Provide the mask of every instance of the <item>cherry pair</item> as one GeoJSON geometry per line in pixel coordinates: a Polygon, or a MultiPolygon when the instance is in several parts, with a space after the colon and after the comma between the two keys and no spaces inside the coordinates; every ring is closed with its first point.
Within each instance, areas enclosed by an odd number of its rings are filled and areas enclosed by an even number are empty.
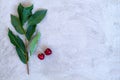
{"type": "Polygon", "coordinates": [[[49,48],[48,48],[43,52],[45,53],[39,53],[38,56],[39,59],[42,60],[45,58],[45,55],[49,55],[52,54],[52,50],[49,48]]]}

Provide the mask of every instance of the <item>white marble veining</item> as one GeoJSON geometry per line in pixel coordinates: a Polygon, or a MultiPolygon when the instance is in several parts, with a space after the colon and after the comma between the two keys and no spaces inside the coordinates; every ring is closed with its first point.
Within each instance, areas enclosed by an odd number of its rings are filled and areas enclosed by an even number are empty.
{"type": "Polygon", "coordinates": [[[0,0],[0,80],[120,80],[120,0],[12,0],[8,1],[4,0],[0,0]],[[28,76],[26,72],[26,65],[25,65],[20,61],[12,44],[11,44],[7,35],[8,31],[7,30],[8,27],[17,34],[12,26],[10,22],[10,14],[14,14],[17,15],[16,11],[17,7],[20,2],[26,4],[30,4],[30,3],[34,4],[34,8],[33,12],[40,8],[44,8],[48,9],[48,12],[46,18],[39,24],[38,25],[37,29],[41,32],[42,36],[35,54],[30,58],[29,67],[30,65],[30,75],[28,76]],[[37,57],[37,52],[41,49],[39,48],[45,49],[43,48],[48,47],[52,48],[53,52],[52,56],[46,57],[44,61],[40,61],[37,57]]]}

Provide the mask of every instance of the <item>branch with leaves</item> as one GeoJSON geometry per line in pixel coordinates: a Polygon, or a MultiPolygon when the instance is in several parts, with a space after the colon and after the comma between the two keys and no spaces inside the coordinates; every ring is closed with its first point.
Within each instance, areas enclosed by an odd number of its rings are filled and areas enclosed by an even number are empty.
{"type": "Polygon", "coordinates": [[[33,5],[29,6],[30,7],[25,7],[20,3],[18,6],[17,10],[19,17],[12,15],[11,16],[11,23],[15,29],[18,33],[25,36],[25,40],[24,41],[17,35],[15,35],[9,28],[8,34],[10,41],[14,46],[16,50],[17,54],[22,62],[25,64],[26,64],[27,68],[27,72],[29,75],[29,68],[28,63],[29,59],[29,55],[31,56],[34,52],[37,44],[40,37],[40,32],[36,33],[36,35],[35,33],[37,25],[37,24],[41,22],[46,15],[47,11],[46,9],[39,10],[34,13],[34,14],[32,13],[33,7],[33,5]],[[35,34],[35,36],[33,35],[35,34]]]}

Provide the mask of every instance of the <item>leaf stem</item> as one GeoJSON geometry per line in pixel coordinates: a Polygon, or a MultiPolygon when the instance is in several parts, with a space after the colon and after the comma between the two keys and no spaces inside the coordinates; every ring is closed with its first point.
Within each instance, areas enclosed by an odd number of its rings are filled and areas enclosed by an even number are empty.
{"type": "Polygon", "coordinates": [[[28,48],[28,41],[29,40],[25,39],[25,45],[27,52],[27,59],[28,59],[26,64],[27,72],[28,76],[29,74],[29,63],[28,65],[29,56],[27,48],[28,48]]]}
{"type": "Polygon", "coordinates": [[[29,76],[29,67],[28,62],[26,63],[27,69],[27,73],[29,76]]]}

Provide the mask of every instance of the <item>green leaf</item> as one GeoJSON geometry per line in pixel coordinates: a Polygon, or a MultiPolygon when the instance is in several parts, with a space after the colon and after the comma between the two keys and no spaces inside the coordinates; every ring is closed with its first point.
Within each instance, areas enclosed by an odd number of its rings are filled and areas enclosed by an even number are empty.
{"type": "Polygon", "coordinates": [[[21,38],[20,40],[20,37],[13,34],[13,32],[9,29],[8,35],[11,43],[16,47],[16,50],[19,57],[22,62],[26,64],[28,60],[27,52],[24,44],[22,40],[21,38]]]}
{"type": "Polygon", "coordinates": [[[32,15],[28,21],[28,25],[35,25],[41,22],[45,16],[47,12],[47,10],[41,10],[37,11],[32,15]]]}
{"type": "Polygon", "coordinates": [[[25,34],[24,28],[22,27],[20,22],[18,18],[16,16],[12,15],[11,16],[11,23],[14,27],[17,32],[21,34],[25,34]]]}
{"type": "Polygon", "coordinates": [[[28,40],[29,41],[30,41],[32,36],[34,33],[36,29],[36,25],[32,25],[34,26],[29,26],[27,29],[26,36],[28,40]]]}
{"type": "Polygon", "coordinates": [[[19,4],[17,11],[18,11],[19,17],[22,25],[24,25],[24,24],[29,18],[32,14],[33,5],[32,5],[28,7],[25,7],[21,5],[23,4],[19,4]]]}
{"type": "Polygon", "coordinates": [[[23,54],[25,53],[22,51],[23,50],[17,47],[16,48],[17,54],[22,62],[25,64],[29,61],[28,60],[27,54],[23,54]]]}
{"type": "Polygon", "coordinates": [[[34,52],[37,45],[38,41],[40,37],[40,32],[38,32],[34,38],[32,40],[29,46],[30,48],[30,54],[31,56],[34,52]]]}

